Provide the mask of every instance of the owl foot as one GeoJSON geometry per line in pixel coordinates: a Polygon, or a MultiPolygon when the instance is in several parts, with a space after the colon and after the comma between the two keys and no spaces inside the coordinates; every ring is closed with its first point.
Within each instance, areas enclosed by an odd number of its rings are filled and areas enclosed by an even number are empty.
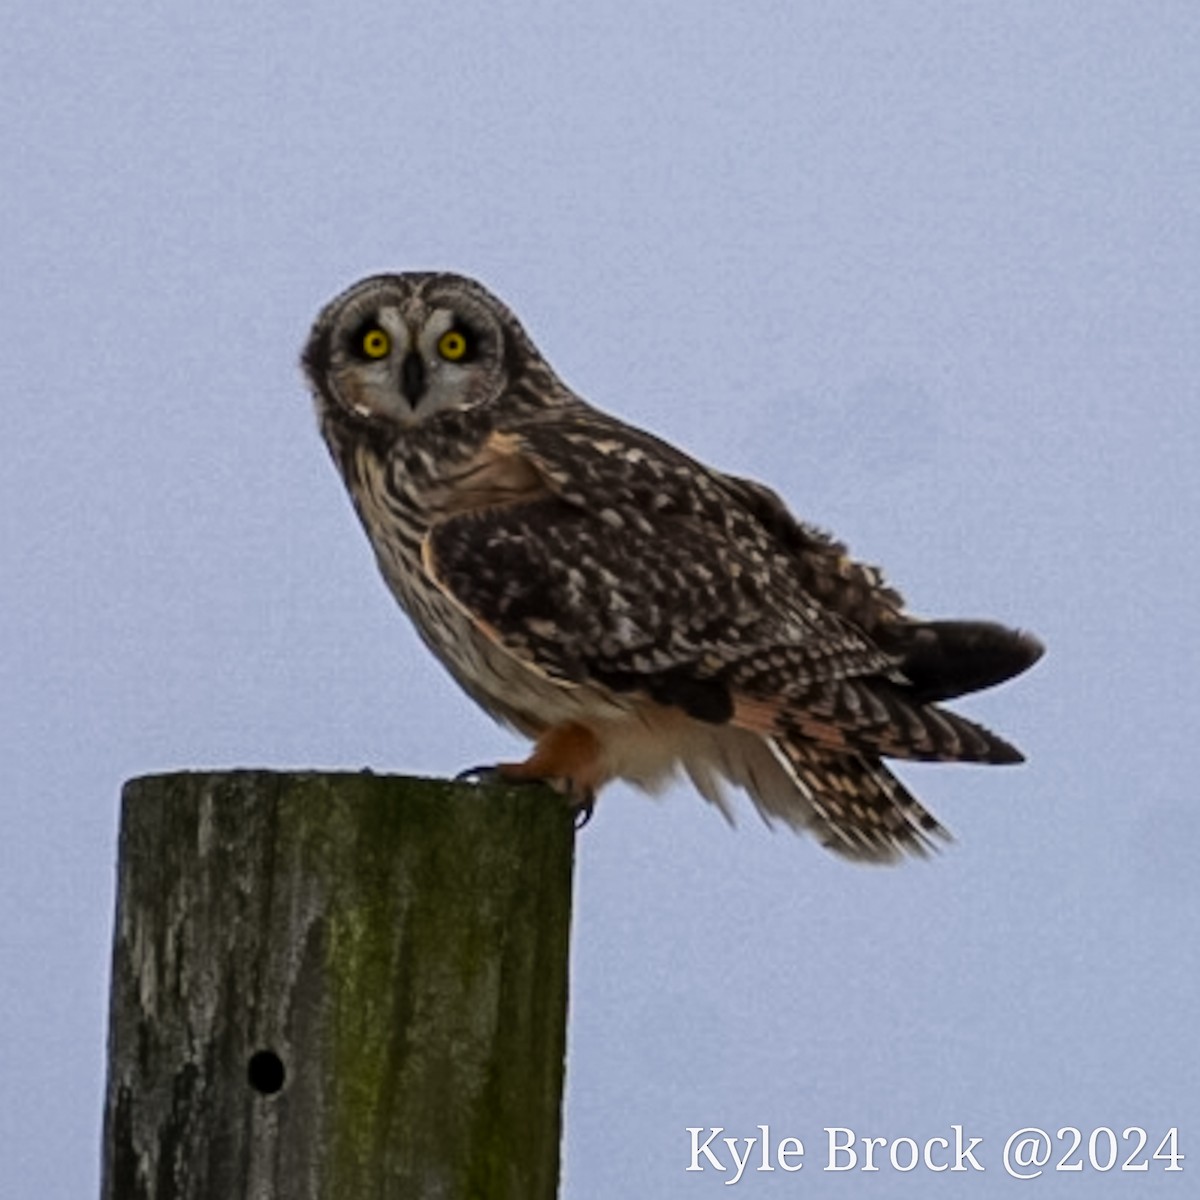
{"type": "Polygon", "coordinates": [[[600,767],[600,745],[594,733],[575,722],[547,728],[540,736],[528,760],[516,763],[509,762],[467,769],[456,778],[460,781],[472,781],[483,784],[499,782],[514,783],[544,783],[559,792],[575,812],[577,830],[587,824],[593,813],[596,795],[606,779],[600,767]]]}
{"type": "Polygon", "coordinates": [[[486,786],[502,784],[509,785],[542,785],[550,787],[562,796],[567,806],[575,814],[575,830],[582,829],[592,819],[596,797],[594,789],[578,789],[572,780],[564,778],[548,778],[534,777],[519,769],[525,764],[501,763],[477,766],[460,771],[454,778],[454,782],[486,786]]]}
{"type": "Polygon", "coordinates": [[[455,783],[468,783],[483,786],[493,785],[506,781],[497,764],[474,766],[459,772],[454,778],[455,783]]]}

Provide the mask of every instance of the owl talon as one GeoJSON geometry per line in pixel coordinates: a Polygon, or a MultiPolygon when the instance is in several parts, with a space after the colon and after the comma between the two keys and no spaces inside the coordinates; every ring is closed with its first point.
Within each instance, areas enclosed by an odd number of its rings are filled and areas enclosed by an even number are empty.
{"type": "Polygon", "coordinates": [[[509,770],[505,770],[506,764],[489,764],[468,768],[458,773],[454,778],[455,783],[466,783],[482,787],[501,784],[508,785],[523,785],[550,786],[561,794],[568,808],[575,814],[575,830],[583,829],[593,817],[596,795],[594,789],[577,790],[569,779],[547,779],[524,776],[512,773],[512,765],[508,764],[509,770]]]}
{"type": "Polygon", "coordinates": [[[594,813],[596,796],[594,792],[588,791],[582,799],[571,796],[567,797],[569,807],[574,810],[575,818],[574,828],[577,832],[583,829],[591,820],[594,813]]]}
{"type": "Polygon", "coordinates": [[[455,783],[467,783],[479,786],[485,786],[503,782],[507,782],[496,765],[486,764],[465,769],[457,774],[454,778],[455,783]]]}

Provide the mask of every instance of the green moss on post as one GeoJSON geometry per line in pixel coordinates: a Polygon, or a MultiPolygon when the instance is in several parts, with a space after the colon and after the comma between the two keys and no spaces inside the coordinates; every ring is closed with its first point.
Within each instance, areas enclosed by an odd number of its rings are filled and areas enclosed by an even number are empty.
{"type": "Polygon", "coordinates": [[[539,1200],[557,1195],[565,1035],[573,839],[572,814],[544,789],[479,788],[436,781],[368,775],[233,773],[151,776],[126,784],[123,801],[110,1025],[103,1191],[104,1200],[388,1198],[539,1200]]]}

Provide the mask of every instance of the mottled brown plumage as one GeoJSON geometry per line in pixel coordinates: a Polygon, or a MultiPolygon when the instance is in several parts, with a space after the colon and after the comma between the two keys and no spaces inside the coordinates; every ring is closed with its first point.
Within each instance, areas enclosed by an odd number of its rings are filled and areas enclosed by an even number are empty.
{"type": "Polygon", "coordinates": [[[765,818],[812,831],[824,844],[852,858],[882,862],[924,848],[945,830],[880,762],[882,756],[937,761],[1018,762],[1014,747],[938,702],[1005,680],[1031,665],[1042,652],[1036,638],[989,623],[923,621],[905,613],[901,598],[873,568],[853,561],[840,543],[794,518],[769,488],[707,468],[658,438],[598,411],[562,385],[507,308],[476,282],[449,274],[411,274],[364,279],[320,313],[304,355],[323,432],[391,589],[452,675],[487,711],[538,741],[528,761],[498,768],[512,778],[548,778],[581,804],[616,776],[653,789],[681,766],[702,793],[729,815],[723,784],[744,788],[765,818]]]}

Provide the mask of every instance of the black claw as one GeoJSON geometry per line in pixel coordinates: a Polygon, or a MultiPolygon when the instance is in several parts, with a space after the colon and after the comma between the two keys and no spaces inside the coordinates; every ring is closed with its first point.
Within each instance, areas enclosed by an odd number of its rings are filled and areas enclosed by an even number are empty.
{"type": "Polygon", "coordinates": [[[486,764],[466,769],[457,774],[454,781],[460,783],[470,783],[482,786],[502,782],[503,778],[495,765],[486,764]]]}
{"type": "Polygon", "coordinates": [[[575,811],[575,831],[582,830],[592,819],[595,807],[595,797],[594,793],[590,793],[581,801],[570,800],[570,802],[575,811]]]}

